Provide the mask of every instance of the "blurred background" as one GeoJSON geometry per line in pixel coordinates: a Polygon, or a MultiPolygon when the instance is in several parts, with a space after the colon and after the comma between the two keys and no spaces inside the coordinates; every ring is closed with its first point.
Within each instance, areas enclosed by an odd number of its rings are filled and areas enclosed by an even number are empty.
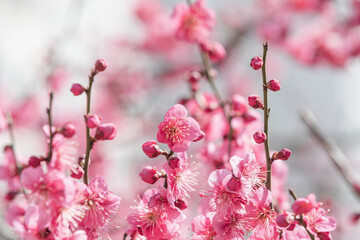
{"type": "MultiPolygon", "coordinates": [[[[201,66],[199,50],[192,44],[176,41],[171,23],[171,15],[175,5],[184,1],[154,0],[108,0],[104,1],[82,0],[45,1],[39,0],[0,0],[0,113],[10,112],[14,120],[16,154],[25,162],[30,155],[46,153],[46,140],[41,129],[46,122],[46,110],[49,90],[55,90],[54,107],[54,124],[60,126],[69,121],[78,126],[79,155],[83,153],[85,139],[83,123],[83,115],[85,111],[85,96],[74,97],[69,90],[73,82],[87,85],[87,78],[96,59],[107,58],[108,68],[96,78],[93,93],[93,111],[101,115],[104,122],[114,122],[119,129],[115,141],[98,144],[93,156],[92,175],[99,174],[104,175],[110,189],[121,197],[124,210],[124,229],[126,225],[125,219],[136,196],[149,187],[138,178],[138,173],[149,161],[140,149],[145,141],[156,138],[157,125],[161,122],[166,110],[182,99],[192,97],[186,77],[189,70],[201,66]]],[[[310,193],[315,193],[318,200],[328,204],[338,221],[338,229],[333,239],[356,239],[360,234],[360,224],[351,220],[354,213],[360,213],[360,201],[335,167],[322,147],[310,134],[300,118],[299,111],[305,108],[312,109],[318,120],[318,126],[324,134],[334,139],[347,156],[354,171],[360,174],[360,0],[260,0],[256,1],[222,0],[207,0],[207,5],[217,12],[217,24],[211,38],[221,43],[227,51],[227,58],[213,66],[219,73],[217,82],[223,95],[230,99],[231,94],[239,93],[246,97],[251,94],[261,94],[261,74],[249,66],[250,58],[262,54],[262,43],[268,41],[270,46],[268,57],[268,78],[281,80],[282,91],[270,94],[269,99],[271,111],[269,136],[271,149],[289,148],[294,152],[290,160],[287,186],[295,190],[298,196],[306,196],[310,193]]],[[[6,130],[2,131],[0,123],[0,147],[9,143],[9,136],[6,130]]],[[[13,236],[1,215],[0,231],[5,235],[13,236]]],[[[203,91],[210,91],[209,87],[204,82],[201,87],[203,91]]],[[[6,194],[6,186],[2,183],[1,197],[6,194]]],[[[1,214],[7,208],[3,199],[1,214]]]]}

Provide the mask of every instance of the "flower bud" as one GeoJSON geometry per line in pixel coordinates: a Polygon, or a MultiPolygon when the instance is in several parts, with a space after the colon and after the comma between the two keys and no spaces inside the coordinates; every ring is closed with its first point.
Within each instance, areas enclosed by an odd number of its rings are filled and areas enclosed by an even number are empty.
{"type": "Polygon", "coordinates": [[[96,114],[91,114],[93,115],[89,115],[85,116],[85,120],[87,127],[92,128],[94,128],[98,126],[99,124],[100,126],[101,121],[101,117],[96,114]]]}
{"type": "Polygon", "coordinates": [[[242,117],[245,123],[249,123],[254,121],[258,119],[258,118],[254,111],[249,111],[245,112],[242,116],[242,117]]]}
{"type": "Polygon", "coordinates": [[[69,138],[73,137],[75,133],[75,126],[71,123],[66,123],[61,129],[59,132],[64,136],[64,137],[69,138]]]}
{"type": "Polygon", "coordinates": [[[281,213],[277,216],[276,221],[277,225],[281,228],[288,228],[292,223],[293,221],[294,223],[294,217],[289,212],[285,211],[286,212],[281,213]]]}
{"type": "Polygon", "coordinates": [[[82,167],[78,166],[74,169],[71,169],[71,174],[69,175],[73,178],[77,179],[81,179],[83,177],[84,173],[84,169],[82,167]]]}
{"type": "Polygon", "coordinates": [[[5,197],[6,200],[8,201],[12,201],[16,196],[19,192],[11,191],[7,193],[5,197]]]}
{"type": "Polygon", "coordinates": [[[273,160],[288,160],[291,155],[292,152],[289,149],[285,148],[279,151],[280,152],[275,152],[272,157],[273,160]]]}
{"type": "Polygon", "coordinates": [[[181,163],[180,159],[177,157],[171,157],[168,161],[168,166],[169,164],[170,168],[175,169],[180,167],[181,163]]]}
{"type": "Polygon", "coordinates": [[[40,165],[41,161],[45,160],[43,158],[39,158],[35,156],[31,156],[28,161],[28,165],[34,168],[38,167],[40,165]]]}
{"type": "Polygon", "coordinates": [[[184,210],[188,207],[188,203],[185,198],[180,198],[182,199],[177,199],[174,204],[175,206],[176,207],[180,209],[180,210],[184,210]]]}
{"type": "Polygon", "coordinates": [[[73,84],[70,90],[74,95],[75,96],[81,95],[82,93],[86,91],[86,89],[80,84],[77,83],[73,84]]]}
{"type": "Polygon", "coordinates": [[[154,158],[160,155],[162,152],[157,142],[153,141],[146,141],[142,146],[142,148],[145,154],[150,158],[154,158]]]}
{"type": "Polygon", "coordinates": [[[264,107],[261,97],[259,95],[253,94],[255,95],[250,95],[248,98],[248,100],[249,106],[253,107],[255,109],[259,108],[264,109],[264,107]]]}
{"type": "Polygon", "coordinates": [[[258,70],[258,69],[262,68],[263,62],[263,60],[261,56],[258,56],[253,58],[252,57],[250,65],[254,70],[258,70]]]}
{"type": "Polygon", "coordinates": [[[99,59],[95,62],[95,66],[94,71],[96,73],[104,71],[107,67],[107,63],[105,59],[99,59]]]}
{"type": "MultiPolygon", "coordinates": [[[[83,155],[79,156],[78,161],[78,165],[82,167],[83,169],[85,165],[85,154],[81,154],[83,155]]],[[[91,159],[89,159],[89,165],[91,163],[91,159]]]]}
{"type": "Polygon", "coordinates": [[[267,137],[265,133],[262,131],[258,131],[253,135],[253,140],[254,138],[255,142],[259,144],[264,143],[267,137]]]}
{"type": "Polygon", "coordinates": [[[159,178],[160,174],[157,171],[155,167],[146,166],[139,174],[143,181],[150,184],[154,184],[159,178]]]}
{"type": "Polygon", "coordinates": [[[292,206],[292,209],[295,214],[302,214],[306,213],[310,211],[317,206],[316,197],[315,195],[311,193],[305,198],[300,198],[296,199],[292,206]]]}
{"type": "Polygon", "coordinates": [[[244,114],[247,110],[247,106],[246,99],[242,96],[238,94],[236,94],[232,96],[232,101],[231,99],[232,105],[232,110],[236,113],[234,114],[240,115],[244,114]]]}
{"type": "Polygon", "coordinates": [[[193,141],[193,142],[197,142],[201,140],[205,137],[205,133],[204,132],[200,130],[200,134],[199,137],[194,140],[193,141]]]}
{"type": "Polygon", "coordinates": [[[95,139],[98,140],[111,140],[115,138],[117,131],[117,130],[114,124],[110,123],[105,123],[107,124],[102,124],[97,127],[95,135],[95,139]]]}
{"type": "Polygon", "coordinates": [[[215,63],[220,61],[224,59],[226,56],[226,51],[223,46],[219,43],[214,41],[205,41],[200,44],[201,49],[203,52],[207,52],[209,57],[211,61],[215,63]]]}
{"type": "Polygon", "coordinates": [[[274,79],[269,81],[266,84],[267,88],[270,90],[276,92],[274,91],[279,91],[281,89],[281,85],[280,81],[274,79]]]}

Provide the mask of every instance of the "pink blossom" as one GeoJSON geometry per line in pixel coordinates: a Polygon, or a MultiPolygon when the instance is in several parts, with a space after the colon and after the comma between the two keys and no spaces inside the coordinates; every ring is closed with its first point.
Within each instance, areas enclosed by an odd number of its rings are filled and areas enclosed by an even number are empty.
{"type": "Polygon", "coordinates": [[[211,31],[215,24],[216,16],[214,11],[206,7],[205,0],[197,0],[196,2],[189,6],[183,3],[179,4],[176,6],[172,17],[176,25],[176,38],[183,40],[190,42],[200,42],[205,39],[209,36],[211,31]]]}
{"type": "Polygon", "coordinates": [[[211,61],[215,63],[220,61],[224,59],[226,56],[226,51],[225,49],[220,43],[212,41],[205,41],[201,43],[200,46],[202,50],[203,51],[207,53],[211,61]]]}
{"type": "Polygon", "coordinates": [[[168,177],[167,177],[169,188],[176,199],[184,197],[189,197],[189,192],[195,191],[194,187],[197,183],[197,178],[196,178],[198,174],[195,170],[194,164],[190,163],[185,152],[183,153],[178,153],[177,156],[180,162],[180,167],[172,169],[167,162],[163,166],[166,172],[168,177]]]}
{"type": "Polygon", "coordinates": [[[8,185],[9,191],[17,191],[21,188],[19,175],[17,171],[17,165],[12,147],[11,146],[7,146],[4,148],[4,152],[3,165],[0,165],[0,179],[6,181],[8,185]]]}
{"type": "Polygon", "coordinates": [[[245,240],[244,236],[247,231],[250,230],[249,220],[241,213],[239,212],[235,212],[227,211],[225,212],[221,212],[221,214],[218,213],[214,215],[213,222],[213,227],[215,230],[217,235],[215,239],[220,240],[245,240]]]}
{"type": "Polygon", "coordinates": [[[205,217],[204,215],[199,215],[194,218],[191,225],[192,226],[192,230],[194,234],[192,238],[194,240],[209,240],[213,239],[216,235],[216,233],[212,225],[213,218],[215,214],[214,212],[210,212],[212,213],[208,213],[205,217]]]}
{"type": "Polygon", "coordinates": [[[315,207],[309,212],[303,215],[303,218],[306,223],[306,227],[309,232],[315,235],[316,234],[320,232],[323,233],[334,231],[336,228],[336,219],[330,216],[326,216],[327,212],[323,208],[319,207],[315,207]]]}
{"type": "Polygon", "coordinates": [[[137,229],[140,235],[144,236],[148,239],[160,240],[161,239],[167,239],[173,237],[178,236],[179,225],[176,222],[181,221],[185,218],[184,217],[179,209],[175,208],[172,201],[171,202],[167,196],[167,192],[165,189],[161,190],[155,189],[150,189],[146,191],[136,207],[135,208],[135,212],[130,214],[127,219],[132,229],[137,229]]]}
{"type": "Polygon", "coordinates": [[[87,207],[83,223],[84,228],[88,234],[91,239],[97,239],[98,237],[108,239],[108,231],[112,231],[117,229],[118,225],[117,221],[120,204],[120,197],[117,196],[109,191],[108,190],[107,185],[104,179],[100,176],[96,176],[90,183],[83,192],[83,196],[82,201],[83,205],[87,207]]]}
{"type": "Polygon", "coordinates": [[[169,109],[165,115],[163,122],[158,125],[158,129],[157,138],[158,142],[162,143],[166,143],[172,151],[177,152],[184,152],[190,147],[190,143],[198,138],[201,134],[200,125],[192,118],[187,116],[187,112],[184,106],[177,104],[169,109]]]}

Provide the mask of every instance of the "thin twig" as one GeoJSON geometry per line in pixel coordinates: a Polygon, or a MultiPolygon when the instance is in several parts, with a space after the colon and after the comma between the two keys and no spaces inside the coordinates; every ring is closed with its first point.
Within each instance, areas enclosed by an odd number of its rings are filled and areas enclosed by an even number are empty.
{"type": "MultiPolygon", "coordinates": [[[[269,116],[268,99],[267,95],[268,91],[266,84],[267,80],[266,79],[266,60],[268,48],[268,44],[267,42],[263,44],[263,59],[262,72],[263,90],[264,110],[264,132],[266,135],[266,139],[264,143],[266,158],[267,174],[266,187],[270,192],[271,190],[271,163],[269,147],[269,141],[268,122],[269,116]]],[[[270,205],[271,209],[272,207],[272,202],[270,205]]]]}
{"type": "Polygon", "coordinates": [[[12,150],[12,152],[14,159],[16,167],[16,172],[19,173],[21,172],[21,168],[19,164],[18,163],[17,158],[15,152],[15,140],[14,131],[13,120],[10,112],[7,112],[6,114],[6,118],[9,132],[10,138],[10,146],[12,150]]]}
{"type": "Polygon", "coordinates": [[[46,111],[48,116],[49,132],[49,150],[47,158],[47,162],[50,162],[52,157],[52,155],[53,145],[52,147],[54,132],[53,134],[52,128],[53,124],[52,117],[52,111],[53,95],[54,95],[53,92],[50,92],[49,97],[49,106],[46,111]]]}
{"type": "MultiPolygon", "coordinates": [[[[93,146],[94,142],[90,134],[90,130],[85,121],[86,131],[86,151],[85,156],[84,173],[83,180],[86,185],[88,185],[89,181],[89,173],[90,152],[93,146]]],[[[90,74],[89,77],[89,85],[86,91],[87,100],[86,111],[86,117],[90,112],[91,92],[93,81],[94,83],[94,74],[90,74]]]]}
{"type": "MultiPolygon", "coordinates": [[[[311,133],[320,143],[326,151],[330,158],[332,162],[348,184],[353,188],[358,182],[359,177],[354,170],[350,164],[350,162],[343,152],[331,138],[327,137],[321,133],[316,123],[316,118],[310,109],[306,109],[300,112],[301,118],[311,133]]],[[[360,191],[355,191],[356,195],[360,198],[360,191]]]]}
{"type": "Polygon", "coordinates": [[[231,151],[233,134],[233,129],[231,123],[232,119],[231,115],[227,113],[226,108],[225,102],[219,90],[211,73],[212,68],[211,63],[209,57],[207,53],[201,50],[201,54],[203,63],[205,70],[205,75],[209,83],[211,88],[217,99],[226,119],[228,123],[229,128],[229,132],[227,136],[228,138],[228,156],[230,159],[231,155],[231,151]]]}

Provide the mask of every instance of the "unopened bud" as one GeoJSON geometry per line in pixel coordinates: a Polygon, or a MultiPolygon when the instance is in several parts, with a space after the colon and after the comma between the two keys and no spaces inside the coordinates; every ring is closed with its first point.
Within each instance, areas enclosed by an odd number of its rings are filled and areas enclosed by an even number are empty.
{"type": "Polygon", "coordinates": [[[264,109],[264,106],[262,100],[260,96],[255,94],[256,95],[250,95],[248,98],[248,100],[249,106],[253,107],[255,109],[259,108],[264,109]]]}
{"type": "Polygon", "coordinates": [[[75,133],[75,126],[71,123],[67,123],[61,128],[60,132],[64,137],[69,138],[73,137],[75,133]]]}
{"type": "Polygon", "coordinates": [[[279,91],[281,89],[281,85],[280,81],[273,79],[266,83],[267,88],[270,90],[276,92],[274,91],[279,91]]]}
{"type": "Polygon", "coordinates": [[[219,43],[214,41],[206,41],[200,44],[201,50],[207,53],[211,61],[215,63],[220,61],[224,59],[226,56],[226,51],[223,46],[219,43]]]}
{"type": "Polygon", "coordinates": [[[277,225],[282,228],[288,228],[293,221],[294,223],[294,217],[289,212],[285,211],[286,212],[281,213],[277,216],[276,221],[277,225]]]}
{"type": "Polygon", "coordinates": [[[258,131],[253,135],[253,140],[254,138],[255,142],[259,144],[264,143],[267,137],[265,133],[262,131],[258,131]]]}
{"type": "Polygon", "coordinates": [[[142,146],[143,152],[150,158],[154,158],[160,155],[162,152],[157,142],[153,141],[146,141],[142,146]]]}
{"type": "Polygon", "coordinates": [[[38,167],[40,165],[41,161],[45,160],[43,158],[39,158],[35,156],[31,156],[28,161],[28,165],[34,168],[38,167]]]}
{"type": "Polygon", "coordinates": [[[71,169],[71,174],[69,175],[73,178],[77,179],[81,179],[83,177],[84,173],[84,169],[82,167],[78,166],[77,165],[75,169],[71,169]]]}
{"type": "Polygon", "coordinates": [[[272,157],[273,160],[288,160],[291,155],[292,152],[289,149],[285,148],[279,151],[280,152],[275,152],[272,157]]]}
{"type": "Polygon", "coordinates": [[[261,56],[257,56],[257,57],[252,58],[250,64],[250,65],[254,70],[258,70],[258,69],[262,68],[263,62],[263,60],[261,56]]]}
{"type": "Polygon", "coordinates": [[[94,128],[100,125],[101,121],[101,117],[96,114],[91,114],[93,115],[89,115],[85,116],[85,120],[87,127],[92,128],[94,128]]]}
{"type": "Polygon", "coordinates": [[[172,157],[168,160],[168,164],[170,168],[175,169],[180,167],[181,163],[180,159],[177,157],[172,157]]]}
{"type": "Polygon", "coordinates": [[[111,140],[115,138],[117,131],[117,130],[114,124],[110,123],[105,123],[107,124],[102,124],[97,127],[95,135],[95,139],[98,140],[111,140]]]}
{"type": "Polygon", "coordinates": [[[95,63],[95,67],[94,69],[95,73],[101,72],[105,70],[107,67],[107,63],[105,59],[98,59],[95,63]]]}
{"type": "Polygon", "coordinates": [[[139,174],[143,181],[150,184],[154,184],[159,178],[160,174],[159,171],[158,173],[155,167],[146,166],[139,174]]]}
{"type": "Polygon", "coordinates": [[[177,199],[174,204],[175,206],[176,207],[180,209],[180,210],[184,210],[188,207],[188,203],[185,198],[181,198],[183,199],[177,199]]]}
{"type": "Polygon", "coordinates": [[[81,95],[82,93],[86,91],[86,89],[80,84],[77,83],[73,84],[70,90],[74,95],[75,96],[81,95]]]}

